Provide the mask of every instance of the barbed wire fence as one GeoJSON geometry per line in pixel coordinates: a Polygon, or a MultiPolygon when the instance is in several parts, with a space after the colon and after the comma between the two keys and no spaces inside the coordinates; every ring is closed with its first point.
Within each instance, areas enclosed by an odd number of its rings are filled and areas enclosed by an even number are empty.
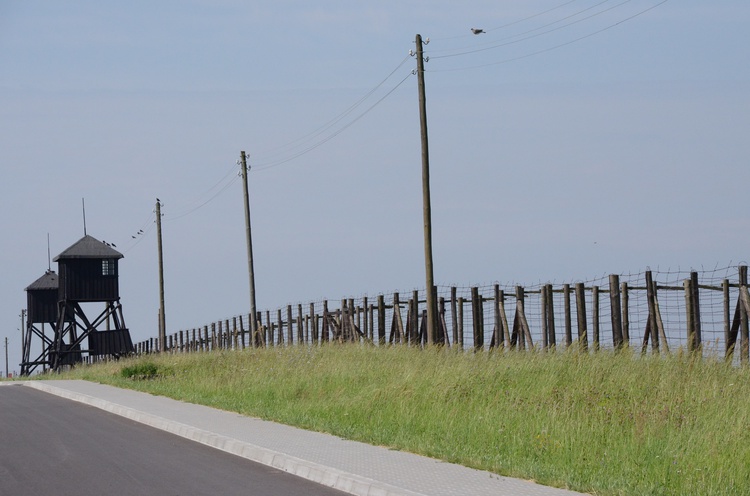
{"type": "MultiPolygon", "coordinates": [[[[725,356],[735,362],[748,363],[748,318],[750,303],[747,287],[747,265],[701,270],[646,270],[641,272],[607,276],[571,283],[538,283],[530,286],[493,284],[462,287],[441,285],[436,288],[439,310],[437,342],[445,346],[471,350],[531,349],[552,350],[575,346],[590,352],[627,346],[649,353],[670,353],[678,350],[699,351],[705,355],[725,356]]],[[[421,346],[426,344],[426,291],[422,289],[409,292],[300,303],[258,312],[256,336],[250,336],[248,313],[168,335],[168,352],[193,352],[252,347],[311,345],[333,341],[349,341],[370,343],[376,346],[401,345],[421,346]]],[[[156,352],[158,337],[135,344],[138,354],[156,352]]]]}

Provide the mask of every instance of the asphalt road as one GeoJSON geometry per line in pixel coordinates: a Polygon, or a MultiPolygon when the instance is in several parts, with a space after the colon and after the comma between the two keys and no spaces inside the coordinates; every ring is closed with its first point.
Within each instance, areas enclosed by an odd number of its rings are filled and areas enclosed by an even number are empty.
{"type": "Polygon", "coordinates": [[[0,387],[0,496],[15,496],[53,494],[57,496],[104,495],[112,496],[261,495],[293,495],[318,496],[339,495],[343,493],[294,476],[140,424],[119,416],[22,386],[6,385],[0,387]]]}

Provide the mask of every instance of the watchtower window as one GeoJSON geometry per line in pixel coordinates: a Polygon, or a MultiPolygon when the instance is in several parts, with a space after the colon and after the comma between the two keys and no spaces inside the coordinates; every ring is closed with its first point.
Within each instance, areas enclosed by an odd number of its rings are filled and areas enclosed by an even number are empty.
{"type": "Polygon", "coordinates": [[[102,259],[102,276],[116,276],[115,265],[115,259],[102,259]]]}

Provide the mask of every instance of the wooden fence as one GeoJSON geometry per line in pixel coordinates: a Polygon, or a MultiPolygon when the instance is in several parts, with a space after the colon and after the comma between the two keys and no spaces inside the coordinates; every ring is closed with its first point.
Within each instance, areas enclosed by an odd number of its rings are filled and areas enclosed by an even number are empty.
{"type": "MultiPolygon", "coordinates": [[[[639,346],[643,352],[660,353],[680,348],[724,355],[745,364],[750,356],[748,341],[748,317],[750,302],[747,286],[747,265],[705,271],[646,271],[638,274],[612,275],[584,282],[527,286],[492,285],[468,287],[436,287],[439,304],[438,343],[468,349],[549,349],[576,345],[585,350],[639,346]]],[[[381,346],[399,344],[421,346],[426,342],[426,299],[424,290],[383,295],[299,304],[258,312],[256,336],[250,336],[247,314],[168,334],[166,348],[168,352],[198,352],[255,347],[310,345],[330,341],[366,342],[381,346]]],[[[136,344],[137,353],[146,354],[158,350],[157,337],[136,344]]]]}

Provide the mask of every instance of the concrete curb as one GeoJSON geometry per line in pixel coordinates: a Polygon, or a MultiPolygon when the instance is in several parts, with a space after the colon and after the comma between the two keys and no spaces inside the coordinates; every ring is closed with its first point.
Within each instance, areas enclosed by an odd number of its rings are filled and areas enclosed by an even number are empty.
{"type": "Polygon", "coordinates": [[[387,484],[310,461],[301,459],[229,437],[220,435],[121,405],[84,394],[56,387],[37,381],[26,381],[15,383],[74,401],[79,402],[163,431],[260,463],[326,486],[334,488],[346,493],[361,496],[430,496],[424,493],[419,493],[395,487],[387,484]]]}

